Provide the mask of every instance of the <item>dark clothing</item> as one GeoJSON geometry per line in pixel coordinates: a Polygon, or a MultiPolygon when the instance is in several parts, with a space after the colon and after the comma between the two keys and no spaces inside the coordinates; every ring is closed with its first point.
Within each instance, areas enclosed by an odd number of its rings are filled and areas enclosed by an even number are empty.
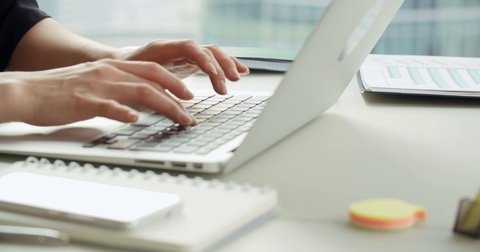
{"type": "Polygon", "coordinates": [[[39,9],[36,0],[0,0],[0,71],[4,71],[17,45],[27,31],[43,18],[47,17],[49,16],[40,10],[39,9]]]}

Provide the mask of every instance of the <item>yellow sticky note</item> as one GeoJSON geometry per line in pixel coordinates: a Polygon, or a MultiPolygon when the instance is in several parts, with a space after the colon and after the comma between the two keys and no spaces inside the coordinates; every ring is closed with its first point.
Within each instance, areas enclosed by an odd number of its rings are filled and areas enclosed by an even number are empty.
{"type": "Polygon", "coordinates": [[[386,230],[393,230],[404,229],[412,226],[419,221],[422,221],[425,217],[425,209],[420,206],[411,204],[402,200],[387,198],[378,198],[374,199],[365,200],[354,203],[349,206],[350,218],[351,223],[357,226],[373,229],[386,230]]]}

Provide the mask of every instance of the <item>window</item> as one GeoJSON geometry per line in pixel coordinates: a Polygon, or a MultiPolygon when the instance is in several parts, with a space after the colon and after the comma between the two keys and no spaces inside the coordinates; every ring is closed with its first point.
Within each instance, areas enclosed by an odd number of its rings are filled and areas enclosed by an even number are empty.
{"type": "MultiPolygon", "coordinates": [[[[320,18],[330,0],[151,0],[38,0],[41,7],[48,13],[75,32],[98,41],[115,46],[141,45],[157,38],[177,39],[184,38],[192,38],[203,44],[214,43],[223,46],[246,46],[284,48],[294,49],[299,48],[315,24],[320,18]]],[[[405,0],[405,3],[375,48],[373,53],[398,54],[412,54],[480,57],[480,0],[405,0]]]]}

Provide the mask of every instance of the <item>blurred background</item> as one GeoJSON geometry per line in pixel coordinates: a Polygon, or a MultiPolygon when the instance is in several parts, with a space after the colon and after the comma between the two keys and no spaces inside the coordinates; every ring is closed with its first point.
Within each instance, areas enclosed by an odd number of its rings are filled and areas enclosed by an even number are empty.
{"type": "MultiPolygon", "coordinates": [[[[38,0],[41,8],[46,12],[72,30],[86,37],[114,46],[142,45],[156,38],[176,39],[191,38],[202,44],[214,43],[223,46],[238,46],[298,49],[306,38],[329,4],[331,0],[157,0],[38,0]]],[[[480,0],[405,0],[404,4],[372,53],[456,56],[465,56],[476,57],[480,56],[480,0]]]]}

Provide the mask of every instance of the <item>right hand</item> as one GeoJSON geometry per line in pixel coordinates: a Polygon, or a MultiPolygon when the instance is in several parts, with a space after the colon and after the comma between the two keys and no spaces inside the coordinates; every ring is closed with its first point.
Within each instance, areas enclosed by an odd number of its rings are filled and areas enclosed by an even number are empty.
{"type": "Polygon", "coordinates": [[[119,59],[135,61],[149,61],[157,63],[161,65],[180,78],[185,78],[192,75],[198,71],[201,70],[208,75],[215,91],[219,94],[227,94],[227,90],[225,80],[227,78],[231,81],[238,81],[240,78],[240,73],[248,73],[249,69],[236,58],[225,53],[221,48],[216,45],[200,45],[192,40],[165,40],[159,39],[153,41],[146,45],[133,50],[127,50],[117,53],[114,58],[119,59]]]}
{"type": "Polygon", "coordinates": [[[136,61],[122,61],[106,59],[103,60],[50,70],[29,72],[6,72],[0,73],[0,122],[19,121],[38,126],[49,126],[66,124],[89,119],[98,116],[104,117],[128,123],[138,120],[138,112],[128,106],[142,106],[164,115],[182,125],[195,125],[196,121],[177,100],[170,95],[172,94],[180,99],[187,100],[193,98],[192,94],[180,79],[157,63],[136,61]]]}

